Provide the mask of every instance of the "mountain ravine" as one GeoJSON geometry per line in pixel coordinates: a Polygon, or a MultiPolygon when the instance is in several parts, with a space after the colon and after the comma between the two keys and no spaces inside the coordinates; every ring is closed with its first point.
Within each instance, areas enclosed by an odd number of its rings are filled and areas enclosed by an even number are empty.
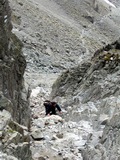
{"type": "Polygon", "coordinates": [[[119,110],[120,104],[120,30],[120,0],[28,0],[0,0],[0,91],[0,160],[119,160],[120,158],[119,110]],[[42,103],[47,99],[55,101],[61,106],[62,114],[53,115],[49,116],[45,116],[45,109],[42,103]]]}

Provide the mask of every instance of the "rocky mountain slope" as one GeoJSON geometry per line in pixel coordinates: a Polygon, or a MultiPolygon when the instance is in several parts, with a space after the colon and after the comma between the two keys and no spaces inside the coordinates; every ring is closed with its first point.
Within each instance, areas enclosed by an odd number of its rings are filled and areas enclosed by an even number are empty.
{"type": "MultiPolygon", "coordinates": [[[[27,61],[27,68],[26,77],[30,80],[30,84],[35,87],[42,83],[44,86],[44,83],[38,75],[46,79],[46,86],[48,81],[53,80],[52,77],[56,78],[59,73],[67,68],[77,65],[85,59],[89,59],[97,49],[103,46],[116,40],[119,36],[119,17],[119,10],[114,10],[115,8],[106,3],[101,3],[101,1],[91,1],[87,0],[83,1],[57,1],[37,0],[33,1],[21,0],[18,1],[14,0],[10,0],[12,9],[12,18],[14,26],[13,31],[21,39],[24,44],[24,47],[23,51],[26,57],[27,61]],[[35,76],[38,82],[31,78],[35,76]],[[46,73],[49,74],[49,80],[47,78],[46,73]],[[98,9],[96,10],[97,5],[98,9]]],[[[49,83],[47,87],[49,87],[49,83]]]]}
{"type": "Polygon", "coordinates": [[[31,1],[23,0],[10,0],[10,5],[12,9],[12,16],[13,28],[12,32],[18,36],[23,43],[23,52],[27,61],[27,67],[25,73],[25,80],[32,87],[31,100],[32,121],[31,132],[31,136],[33,140],[31,147],[34,160],[42,159],[59,160],[100,160],[98,159],[110,160],[119,159],[119,113],[119,64],[120,44],[119,40],[120,30],[120,0],[83,0],[29,0],[31,1]],[[63,114],[59,116],[44,117],[44,108],[42,104],[44,100],[48,98],[54,99],[62,105],[63,114]]]}
{"type": "Polygon", "coordinates": [[[69,105],[73,107],[73,112],[69,113],[68,118],[66,115],[66,120],[78,122],[85,120],[84,121],[90,122],[94,130],[94,131],[87,140],[84,149],[81,149],[82,156],[87,160],[96,159],[103,159],[108,160],[119,159],[119,152],[118,154],[119,146],[119,121],[118,123],[120,96],[119,98],[120,90],[119,85],[120,63],[120,40],[99,50],[95,53],[90,62],[86,62],[77,67],[68,70],[61,75],[53,86],[53,90],[51,96],[54,98],[65,99],[64,107],[69,105]]]}

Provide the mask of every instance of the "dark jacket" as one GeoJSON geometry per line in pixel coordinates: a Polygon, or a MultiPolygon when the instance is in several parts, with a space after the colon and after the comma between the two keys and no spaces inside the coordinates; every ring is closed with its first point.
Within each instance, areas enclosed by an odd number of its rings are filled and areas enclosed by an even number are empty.
{"type": "Polygon", "coordinates": [[[60,113],[61,109],[60,106],[55,102],[46,102],[44,103],[46,114],[46,115],[50,114],[51,116],[52,114],[56,115],[56,107],[57,109],[60,113]]]}

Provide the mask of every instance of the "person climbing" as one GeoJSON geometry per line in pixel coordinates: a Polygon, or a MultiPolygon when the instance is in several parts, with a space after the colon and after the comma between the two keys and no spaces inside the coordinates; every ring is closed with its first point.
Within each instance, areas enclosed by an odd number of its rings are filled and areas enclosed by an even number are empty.
{"type": "Polygon", "coordinates": [[[45,110],[46,114],[44,115],[46,115],[50,112],[51,104],[49,103],[52,103],[48,100],[45,100],[43,104],[45,106],[45,110]]]}
{"type": "Polygon", "coordinates": [[[56,115],[56,109],[60,112],[58,113],[62,113],[62,111],[60,107],[56,102],[52,102],[48,100],[47,99],[44,103],[45,109],[45,113],[46,111],[45,115],[56,115]]]}

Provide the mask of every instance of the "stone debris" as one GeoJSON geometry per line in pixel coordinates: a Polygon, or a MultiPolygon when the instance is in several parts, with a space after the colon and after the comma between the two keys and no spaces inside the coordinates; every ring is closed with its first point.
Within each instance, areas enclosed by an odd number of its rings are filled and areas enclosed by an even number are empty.
{"type": "Polygon", "coordinates": [[[1,0],[0,3],[0,63],[0,85],[1,89],[0,96],[0,148],[2,151],[0,155],[1,160],[32,160],[29,148],[31,146],[32,155],[34,160],[109,160],[120,159],[119,134],[119,103],[120,87],[119,83],[120,59],[120,42],[115,40],[119,38],[120,32],[120,1],[110,0],[82,0],[32,0],[23,2],[23,0],[9,0],[12,10],[13,31],[10,21],[10,13],[7,0],[1,0]],[[53,99],[61,104],[64,112],[60,115],[46,117],[43,106],[43,101],[50,98],[53,99]],[[25,70],[24,78],[30,85],[32,91],[25,87],[23,78],[24,70],[25,70]],[[27,67],[24,57],[21,53],[22,44],[13,33],[17,35],[23,43],[23,52],[27,62],[27,67]],[[30,123],[30,111],[27,106],[30,99],[30,107],[32,114],[30,123]],[[27,129],[24,125],[30,128],[30,136],[27,129]],[[109,50],[111,53],[107,54],[109,50]],[[9,114],[6,110],[10,112],[9,114]]]}

